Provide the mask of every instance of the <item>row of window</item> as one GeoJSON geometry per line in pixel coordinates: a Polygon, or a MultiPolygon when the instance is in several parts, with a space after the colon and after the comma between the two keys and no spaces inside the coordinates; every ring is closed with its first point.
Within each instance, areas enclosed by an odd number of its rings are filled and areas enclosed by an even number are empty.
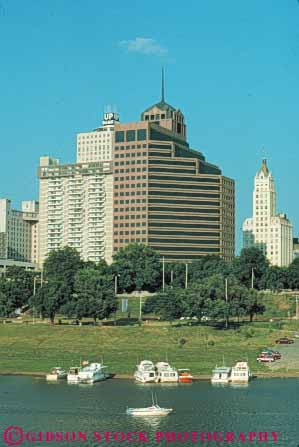
{"type": "Polygon", "coordinates": [[[114,166],[133,165],[136,164],[146,164],[147,162],[147,160],[145,159],[137,159],[139,160],[132,159],[134,160],[129,160],[117,162],[114,162],[114,166]]]}
{"type": "Polygon", "coordinates": [[[115,189],[134,188],[136,187],[138,188],[142,187],[146,187],[146,183],[133,183],[131,184],[125,184],[115,185],[115,189]]]}
{"type": "Polygon", "coordinates": [[[164,114],[150,114],[152,115],[147,114],[149,115],[144,115],[144,119],[147,121],[152,120],[150,121],[164,119],[166,118],[166,115],[164,114]]]}
{"type": "Polygon", "coordinates": [[[115,149],[115,153],[116,152],[120,150],[124,150],[135,149],[135,148],[139,149],[143,148],[147,148],[147,145],[145,144],[140,144],[138,145],[133,145],[119,146],[115,146],[114,151],[115,149]]]}
{"type": "Polygon", "coordinates": [[[134,153],[126,152],[125,154],[123,153],[118,154],[118,153],[115,154],[115,158],[128,158],[132,157],[133,158],[143,156],[147,156],[147,152],[138,152],[134,153]]]}
{"type": "Polygon", "coordinates": [[[114,196],[117,197],[131,196],[135,196],[135,195],[139,196],[142,195],[146,195],[146,192],[144,191],[140,191],[140,190],[135,193],[135,191],[129,191],[131,192],[127,191],[125,192],[121,191],[120,193],[116,192],[115,192],[114,196]]]}
{"type": "Polygon", "coordinates": [[[138,180],[145,179],[148,177],[145,175],[141,175],[143,176],[133,176],[119,177],[115,177],[114,180],[117,181],[121,181],[138,180]]]}
{"type": "Polygon", "coordinates": [[[131,231],[125,230],[127,231],[120,230],[122,231],[117,232],[119,231],[114,231],[114,234],[115,236],[119,234],[122,235],[129,235],[129,234],[133,235],[146,234],[146,230],[135,230],[137,231],[133,230],[131,231]]]}
{"type": "Polygon", "coordinates": [[[139,238],[134,238],[130,240],[128,239],[121,239],[119,240],[115,239],[114,242],[116,244],[120,243],[120,244],[124,243],[135,242],[141,243],[139,242],[146,242],[146,238],[141,238],[143,239],[139,238]]]}
{"type": "MultiPolygon", "coordinates": [[[[114,223],[114,228],[122,228],[127,227],[125,228],[132,227],[137,227],[146,226],[138,222],[125,222],[127,223],[123,223],[117,224],[119,223],[114,223]]],[[[143,234],[146,234],[146,230],[141,230],[142,235],[143,234]]]]}
{"type": "Polygon", "coordinates": [[[139,141],[143,141],[147,139],[147,130],[145,129],[139,129],[136,131],[137,130],[117,131],[115,133],[115,141],[116,143],[123,142],[139,141]]]}
{"type": "Polygon", "coordinates": [[[147,168],[145,167],[141,168],[133,168],[119,169],[115,169],[114,172],[116,174],[130,173],[137,172],[146,172],[147,170],[147,168]]]}

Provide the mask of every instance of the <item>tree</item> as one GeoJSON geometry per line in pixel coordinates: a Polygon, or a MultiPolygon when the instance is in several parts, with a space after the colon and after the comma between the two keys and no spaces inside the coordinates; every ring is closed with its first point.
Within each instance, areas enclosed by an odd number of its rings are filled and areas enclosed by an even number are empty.
{"type": "MultiPolygon", "coordinates": [[[[284,289],[289,287],[290,278],[289,277],[289,269],[276,266],[270,266],[265,272],[263,276],[261,278],[260,283],[261,289],[269,289],[273,290],[284,289]]],[[[298,268],[298,272],[299,274],[299,270],[298,268]]]]}
{"type": "Polygon", "coordinates": [[[46,285],[39,289],[36,295],[30,299],[30,306],[40,311],[42,315],[50,318],[51,324],[54,324],[54,320],[56,313],[58,313],[61,307],[73,299],[75,276],[79,270],[83,265],[78,252],[74,249],[70,247],[64,247],[64,248],[50,252],[50,253],[44,264],[44,272],[46,280],[46,285]]]}
{"type": "Polygon", "coordinates": [[[265,274],[269,267],[269,263],[264,255],[261,250],[255,247],[250,248],[242,249],[240,257],[235,258],[232,264],[232,272],[237,278],[241,283],[247,287],[251,287],[252,271],[254,276],[254,287],[260,290],[261,286],[261,279],[265,274]]]}
{"type": "Polygon", "coordinates": [[[184,311],[184,307],[181,290],[182,289],[178,289],[167,287],[164,292],[160,292],[153,296],[147,299],[143,307],[143,313],[155,313],[159,315],[162,319],[170,322],[183,316],[184,311]]]}
{"type": "Polygon", "coordinates": [[[210,277],[214,275],[219,274],[225,277],[229,275],[231,268],[230,264],[226,262],[218,256],[212,255],[208,255],[201,258],[191,263],[189,267],[189,282],[198,281],[210,277]]]}
{"type": "Polygon", "coordinates": [[[136,243],[131,243],[117,252],[114,257],[113,269],[115,274],[119,276],[118,286],[127,292],[131,292],[135,290],[139,291],[143,290],[154,291],[158,289],[160,281],[162,267],[159,254],[148,246],[136,243]]]}
{"type": "Polygon", "coordinates": [[[288,279],[289,287],[294,290],[295,289],[299,289],[299,258],[295,258],[288,268],[287,272],[288,270],[287,276],[288,274],[288,279]]]}
{"type": "Polygon", "coordinates": [[[61,311],[66,314],[80,319],[84,317],[92,317],[94,320],[106,318],[116,311],[117,307],[117,301],[113,287],[113,279],[111,275],[101,275],[97,268],[92,268],[88,267],[80,270],[77,274],[75,280],[75,284],[73,298],[69,303],[62,307],[61,311]]]}

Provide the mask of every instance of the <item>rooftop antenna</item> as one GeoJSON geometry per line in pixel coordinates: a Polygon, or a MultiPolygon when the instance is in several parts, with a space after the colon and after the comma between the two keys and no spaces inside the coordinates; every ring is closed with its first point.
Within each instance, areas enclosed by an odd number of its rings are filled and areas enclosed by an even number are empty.
{"type": "Polygon", "coordinates": [[[164,102],[165,100],[165,92],[164,77],[164,67],[162,67],[162,81],[161,102],[164,102]]]}

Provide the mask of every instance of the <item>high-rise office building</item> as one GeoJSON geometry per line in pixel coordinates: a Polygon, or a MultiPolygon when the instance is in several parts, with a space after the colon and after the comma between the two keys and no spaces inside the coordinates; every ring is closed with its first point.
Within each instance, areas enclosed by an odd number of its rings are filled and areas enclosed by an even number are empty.
{"type": "Polygon", "coordinates": [[[23,201],[21,210],[16,210],[12,208],[10,199],[0,199],[0,265],[6,265],[6,261],[10,261],[11,266],[15,263],[19,264],[23,263],[26,268],[26,262],[29,267],[38,263],[39,223],[39,214],[38,216],[39,209],[38,202],[34,201],[23,201]]]}
{"type": "Polygon", "coordinates": [[[253,203],[253,217],[245,220],[243,224],[243,248],[255,246],[261,249],[272,265],[283,266],[288,266],[292,261],[293,255],[292,223],[287,218],[286,214],[277,214],[276,209],[276,195],[273,175],[269,170],[265,158],[261,167],[257,173],[254,180],[253,203]]]}
{"type": "Polygon", "coordinates": [[[186,140],[187,129],[182,112],[165,102],[164,93],[164,84],[162,80],[162,94],[161,101],[146,109],[141,115],[141,121],[115,125],[114,166],[114,182],[113,241],[114,253],[130,242],[144,243],[156,250],[168,261],[189,261],[205,255],[218,255],[227,260],[233,259],[235,246],[235,216],[234,181],[222,175],[220,168],[206,161],[203,153],[190,148],[186,140]]]}
{"type": "Polygon", "coordinates": [[[90,132],[78,133],[77,138],[77,163],[60,165],[59,160],[48,157],[41,157],[38,174],[40,181],[40,241],[39,264],[43,263],[49,252],[67,245],[77,249],[82,259],[97,262],[104,258],[108,262],[112,262],[112,226],[113,186],[112,163],[114,135],[114,125],[119,119],[117,114],[105,113],[102,126],[90,132]]]}

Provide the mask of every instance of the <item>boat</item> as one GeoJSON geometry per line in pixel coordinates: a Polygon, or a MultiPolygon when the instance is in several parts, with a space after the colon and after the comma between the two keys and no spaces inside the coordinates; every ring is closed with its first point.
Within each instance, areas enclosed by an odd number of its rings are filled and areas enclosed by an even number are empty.
{"type": "Polygon", "coordinates": [[[99,381],[104,380],[109,377],[107,370],[108,367],[103,365],[100,363],[91,363],[91,364],[82,368],[78,373],[79,383],[87,383],[91,384],[96,382],[99,381]]]}
{"type": "Polygon", "coordinates": [[[79,372],[83,369],[80,367],[70,367],[69,371],[67,375],[67,382],[70,383],[79,383],[79,372]]]}
{"type": "Polygon", "coordinates": [[[212,373],[211,383],[214,384],[224,384],[229,383],[231,372],[231,368],[229,367],[224,366],[218,367],[216,366],[212,373]]]}
{"type": "Polygon", "coordinates": [[[143,408],[127,408],[126,412],[128,415],[135,416],[141,416],[145,417],[150,416],[165,416],[169,414],[174,410],[170,408],[163,408],[158,405],[157,398],[155,402],[154,398],[152,393],[152,406],[143,408]]]}
{"type": "Polygon", "coordinates": [[[46,380],[49,381],[57,381],[61,379],[65,379],[67,377],[67,373],[63,368],[59,367],[53,367],[49,375],[48,373],[46,376],[46,380]]]}
{"type": "Polygon", "coordinates": [[[153,362],[148,360],[142,360],[138,366],[137,364],[137,369],[134,374],[134,377],[136,381],[144,383],[148,383],[155,382],[156,380],[156,371],[153,362]]]}
{"type": "Polygon", "coordinates": [[[193,377],[190,372],[190,369],[184,368],[186,369],[178,369],[179,378],[179,382],[182,383],[191,383],[193,379],[193,377]]]}
{"type": "Polygon", "coordinates": [[[251,375],[249,367],[247,362],[237,362],[235,366],[233,366],[231,371],[230,382],[235,383],[248,383],[251,377],[251,375]]]}
{"type": "Polygon", "coordinates": [[[156,382],[162,383],[169,382],[178,382],[179,378],[177,370],[169,365],[169,363],[165,362],[158,362],[156,365],[156,382]]]}

